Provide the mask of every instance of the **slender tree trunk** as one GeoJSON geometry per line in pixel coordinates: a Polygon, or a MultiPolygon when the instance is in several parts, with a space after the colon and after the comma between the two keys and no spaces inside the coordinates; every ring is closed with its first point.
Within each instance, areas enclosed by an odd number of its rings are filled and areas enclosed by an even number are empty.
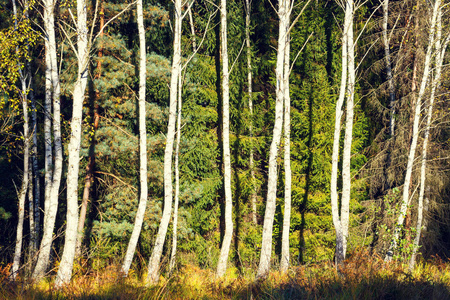
{"type": "Polygon", "coordinates": [[[223,151],[224,173],[225,208],[225,231],[220,254],[217,270],[217,276],[222,278],[225,274],[227,269],[227,265],[233,232],[232,209],[231,175],[231,162],[229,138],[229,128],[230,124],[229,117],[229,74],[228,59],[227,36],[227,15],[226,0],[221,0],[221,5],[220,9],[221,17],[221,43],[222,65],[222,84],[223,118],[223,151]]]}
{"type": "Polygon", "coordinates": [[[15,280],[19,270],[20,264],[23,240],[23,228],[26,196],[29,183],[29,128],[28,105],[28,101],[27,96],[25,79],[22,74],[21,79],[22,87],[21,96],[23,112],[24,126],[23,132],[24,148],[24,161],[23,176],[21,188],[19,193],[18,218],[18,222],[16,234],[15,252],[14,255],[12,269],[12,279],[15,280]]]}
{"type": "Polygon", "coordinates": [[[349,18],[349,24],[347,36],[348,77],[346,109],[346,118],[344,142],[343,155],[342,178],[342,190],[341,213],[341,225],[343,240],[343,253],[341,254],[344,259],[346,254],[349,222],[349,206],[351,195],[351,146],[352,142],[354,99],[355,76],[354,53],[353,22],[354,7],[353,1],[347,1],[346,6],[346,11],[345,16],[349,18]]]}
{"type": "Polygon", "coordinates": [[[77,34],[78,77],[74,87],[73,96],[73,107],[71,123],[71,136],[68,148],[69,157],[68,162],[67,187],[67,204],[66,227],[64,249],[56,278],[55,285],[58,287],[68,283],[71,279],[75,254],[78,222],[78,185],[79,163],[79,158],[81,139],[81,132],[82,110],[87,82],[88,74],[88,61],[89,57],[88,40],[88,33],[86,21],[87,17],[87,9],[85,1],[81,0],[77,2],[77,22],[76,26],[77,34]]]}
{"type": "Polygon", "coordinates": [[[191,7],[191,5],[188,5],[188,10],[189,20],[191,32],[192,38],[191,36],[192,42],[193,52],[195,53],[197,50],[196,40],[195,31],[194,23],[193,18],[191,7]]]}
{"type": "Polygon", "coordinates": [[[383,32],[382,30],[384,48],[386,64],[386,70],[388,83],[389,97],[390,123],[389,121],[390,135],[391,137],[394,136],[395,130],[395,106],[394,108],[395,100],[395,95],[394,82],[392,72],[392,68],[390,52],[390,41],[388,33],[389,0],[384,0],[382,4],[383,12],[383,32]]]}
{"type": "Polygon", "coordinates": [[[434,45],[434,37],[437,17],[441,2],[440,0],[436,0],[433,6],[433,12],[431,20],[430,30],[428,43],[424,66],[424,70],[418,96],[416,101],[413,125],[413,135],[410,147],[404,184],[403,187],[403,192],[402,201],[399,214],[391,243],[388,251],[385,257],[385,261],[389,261],[392,260],[393,254],[397,246],[398,239],[400,234],[407,211],[410,200],[409,195],[409,190],[417,145],[419,131],[419,127],[422,105],[422,99],[425,93],[428,80],[430,67],[431,63],[432,49],[434,45]]]}
{"type": "MultiPolygon", "coordinates": [[[[94,149],[96,143],[95,134],[97,131],[99,122],[98,107],[99,96],[100,92],[96,90],[94,98],[94,109],[93,130],[93,135],[89,151],[89,158],[86,170],[85,182],[82,199],[82,203],[80,209],[80,214],[78,224],[77,232],[78,232],[76,248],[76,253],[75,257],[79,257],[81,254],[81,249],[84,236],[84,228],[87,211],[88,204],[91,191],[95,178],[95,147],[94,149]]],[[[99,36],[103,38],[104,16],[104,5],[102,0],[100,6],[100,25],[99,23],[100,31],[99,36]]],[[[98,52],[99,59],[97,63],[97,71],[96,78],[98,79],[101,75],[101,58],[103,55],[103,49],[101,48],[98,52]]]]}
{"type": "Polygon", "coordinates": [[[44,126],[45,136],[45,187],[44,220],[43,233],[37,262],[32,276],[35,280],[41,278],[45,273],[48,267],[52,242],[58,203],[59,190],[62,172],[62,153],[61,130],[60,105],[60,83],[57,65],[56,42],[54,24],[54,0],[46,0],[44,10],[44,24],[46,35],[46,81],[45,114],[44,126]],[[54,163],[54,168],[53,166],[51,135],[51,119],[53,119],[53,132],[55,150],[54,163]],[[51,98],[53,101],[53,118],[51,112],[51,98]]]}
{"type": "MultiPolygon", "coordinates": [[[[32,234],[32,240],[33,256],[38,248],[39,233],[40,225],[40,190],[39,177],[38,173],[39,171],[37,155],[38,151],[37,146],[37,120],[36,101],[33,90],[32,85],[32,79],[31,68],[28,63],[28,76],[30,76],[30,86],[31,88],[29,92],[31,103],[31,111],[32,133],[31,158],[31,168],[30,185],[30,189],[32,189],[33,201],[33,207],[31,211],[31,204],[30,207],[30,214],[34,214],[33,220],[34,225],[32,229],[30,223],[30,230],[32,234]]],[[[31,197],[29,200],[31,201],[31,197]]]]}
{"type": "Polygon", "coordinates": [[[173,232],[172,249],[169,267],[169,273],[172,273],[175,266],[176,261],[177,243],[177,229],[178,217],[179,195],[179,187],[180,183],[179,168],[179,152],[181,137],[181,129],[182,95],[181,97],[182,88],[181,71],[179,75],[178,88],[178,105],[177,128],[177,134],[175,154],[174,169],[175,167],[175,186],[174,205],[173,228],[173,232]]]}
{"type": "Polygon", "coordinates": [[[251,203],[252,211],[252,220],[255,225],[257,224],[257,191],[255,174],[254,157],[253,134],[253,110],[252,87],[252,66],[250,32],[251,1],[249,0],[244,1],[246,5],[245,26],[246,41],[247,55],[247,89],[249,105],[250,121],[249,125],[250,145],[249,166],[252,185],[251,203]]]}
{"type": "MultiPolygon", "coordinates": [[[[25,203],[29,182],[29,127],[28,107],[27,88],[26,79],[22,70],[19,71],[21,87],[20,96],[22,103],[24,125],[23,126],[24,153],[23,157],[24,161],[23,166],[23,176],[21,188],[18,196],[19,200],[18,207],[18,223],[16,233],[15,251],[14,253],[11,277],[12,281],[16,279],[19,270],[22,251],[23,237],[23,227],[24,221],[25,203]]],[[[17,9],[15,0],[12,1],[13,7],[13,11],[15,19],[15,28],[17,28],[17,9]]]]}
{"type": "Polygon", "coordinates": [[[147,174],[147,164],[146,117],[145,103],[146,87],[146,57],[145,32],[143,14],[143,5],[142,0],[137,0],[137,17],[140,47],[139,84],[139,131],[140,141],[139,145],[140,153],[140,195],[139,206],[137,211],[133,231],[128,246],[124,262],[122,268],[122,272],[127,276],[129,268],[130,268],[137,244],[140,234],[144,218],[148,195],[147,174]]]}
{"type": "Polygon", "coordinates": [[[419,247],[420,237],[422,229],[423,219],[423,210],[424,206],[423,202],[425,189],[427,156],[427,150],[431,125],[435,95],[436,91],[439,87],[443,62],[447,46],[450,40],[450,36],[448,36],[444,42],[443,46],[441,46],[442,30],[442,8],[439,8],[437,23],[436,42],[435,68],[436,70],[432,85],[427,114],[427,119],[425,127],[424,138],[422,149],[421,167],[420,176],[420,186],[418,202],[418,212],[416,230],[416,235],[414,240],[413,249],[409,264],[409,271],[412,272],[414,268],[417,252],[419,247]]]}
{"type": "Polygon", "coordinates": [[[282,129],[283,117],[284,85],[285,85],[284,76],[284,64],[288,23],[290,8],[290,2],[286,0],[281,0],[279,3],[278,15],[279,19],[279,30],[277,54],[277,60],[275,73],[276,77],[276,85],[275,122],[273,132],[273,138],[270,146],[268,172],[268,188],[262,238],[262,243],[259,267],[257,273],[257,278],[262,278],[268,275],[270,267],[270,262],[272,251],[272,244],[273,224],[276,205],[277,173],[277,163],[278,149],[280,142],[282,129]]]}
{"type": "Polygon", "coordinates": [[[342,264],[345,258],[345,246],[342,222],[339,211],[337,186],[338,172],[339,150],[341,127],[341,120],[343,113],[343,109],[342,109],[344,102],[347,88],[348,66],[348,45],[350,25],[351,25],[349,12],[346,6],[345,13],[342,43],[342,62],[341,81],[339,98],[336,105],[335,120],[335,126],[333,144],[332,160],[331,183],[330,181],[332,216],[336,234],[336,252],[335,259],[337,265],[342,264]]]}
{"type": "Polygon", "coordinates": [[[284,67],[284,140],[284,167],[285,171],[284,212],[283,220],[282,243],[281,256],[280,271],[283,273],[287,272],[290,260],[289,236],[290,230],[291,208],[291,176],[290,153],[290,90],[289,86],[290,64],[290,35],[288,34],[286,38],[286,43],[284,67]]]}
{"type": "Polygon", "coordinates": [[[177,98],[177,90],[178,78],[181,68],[181,36],[182,14],[181,8],[182,6],[181,0],[175,0],[175,7],[174,41],[173,48],[174,50],[171,75],[170,92],[169,117],[164,158],[164,206],[163,213],[153,249],[149,264],[147,281],[150,285],[158,283],[159,277],[160,261],[167,231],[171,216],[173,191],[172,180],[172,164],[175,129],[177,98]]]}

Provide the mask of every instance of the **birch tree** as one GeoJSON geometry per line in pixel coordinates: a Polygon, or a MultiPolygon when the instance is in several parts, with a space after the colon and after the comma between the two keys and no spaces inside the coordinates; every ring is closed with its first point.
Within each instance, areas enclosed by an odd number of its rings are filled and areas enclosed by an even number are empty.
{"type": "Polygon", "coordinates": [[[59,287],[69,282],[72,275],[74,257],[75,257],[78,221],[78,184],[79,162],[81,138],[81,132],[82,110],[88,75],[88,61],[89,55],[87,22],[87,5],[85,1],[81,0],[77,2],[77,21],[76,26],[77,42],[78,75],[74,86],[73,95],[73,106],[71,124],[71,135],[68,150],[69,155],[68,160],[67,189],[67,204],[66,227],[64,249],[56,278],[55,285],[59,287]]]}
{"type": "Polygon", "coordinates": [[[216,273],[219,278],[225,275],[233,233],[232,208],[231,174],[231,162],[229,138],[229,129],[230,125],[229,116],[229,73],[228,58],[227,35],[227,4],[226,0],[221,0],[220,4],[221,36],[221,49],[222,71],[222,97],[223,121],[222,126],[223,132],[223,157],[224,179],[225,203],[225,230],[216,273]]]}
{"type": "MultiPolygon", "coordinates": [[[[25,204],[27,192],[29,185],[29,158],[30,160],[29,151],[29,118],[28,114],[27,79],[21,67],[19,67],[20,93],[20,99],[22,103],[23,117],[23,135],[22,137],[24,142],[23,151],[24,151],[23,158],[23,174],[21,187],[18,196],[19,200],[18,205],[18,223],[16,231],[16,236],[15,249],[11,274],[11,278],[15,281],[19,270],[22,251],[23,237],[23,230],[25,210],[25,204]]],[[[13,11],[15,22],[15,29],[17,29],[18,23],[17,25],[18,16],[16,4],[15,0],[13,0],[13,11]]],[[[18,50],[16,47],[16,53],[18,50]]]]}
{"type": "Polygon", "coordinates": [[[411,182],[412,170],[413,169],[419,133],[419,125],[422,107],[422,102],[426,89],[429,75],[432,56],[432,50],[434,46],[435,36],[435,30],[437,18],[441,2],[440,0],[436,0],[433,5],[427,49],[424,64],[424,70],[418,95],[415,104],[412,137],[408,158],[407,166],[403,188],[402,200],[399,215],[395,227],[391,243],[385,257],[385,261],[391,261],[395,252],[400,234],[410,201],[409,191],[411,182]]]}
{"type": "Polygon", "coordinates": [[[395,96],[394,81],[392,71],[392,67],[390,51],[390,38],[388,34],[388,28],[389,6],[389,0],[384,0],[382,4],[383,14],[382,35],[383,39],[384,49],[386,64],[386,71],[388,83],[389,99],[390,120],[389,124],[390,132],[391,137],[394,136],[395,124],[395,106],[394,108],[395,100],[395,96]]]}
{"type": "Polygon", "coordinates": [[[181,41],[182,9],[182,4],[181,0],[174,0],[175,10],[174,12],[175,16],[173,50],[173,56],[171,74],[170,90],[169,115],[165,152],[164,155],[164,208],[159,227],[148,268],[148,276],[147,280],[148,284],[157,284],[159,277],[160,261],[167,231],[171,216],[173,191],[172,180],[172,165],[175,128],[177,100],[177,91],[178,77],[181,71],[181,41]]]}
{"type": "MultiPolygon", "coordinates": [[[[182,105],[182,86],[181,71],[179,75],[178,86],[178,100],[177,129],[177,133],[175,153],[174,167],[175,171],[175,186],[174,205],[173,226],[173,230],[172,249],[169,266],[169,273],[173,273],[172,272],[175,266],[176,261],[177,243],[177,235],[178,215],[180,179],[179,168],[179,151],[181,139],[181,127],[182,105]]],[[[193,46],[195,52],[195,48],[197,47],[193,46]]]]}
{"type": "Polygon", "coordinates": [[[442,8],[439,7],[437,19],[435,51],[435,72],[433,80],[432,80],[430,96],[428,105],[422,150],[420,174],[420,185],[418,203],[416,234],[413,244],[413,252],[412,252],[409,264],[409,270],[411,273],[414,268],[417,252],[419,247],[420,237],[422,229],[423,219],[423,202],[426,182],[427,160],[427,151],[431,126],[435,96],[436,92],[440,85],[442,69],[445,54],[450,38],[449,34],[442,45],[442,8]]]}
{"type": "Polygon", "coordinates": [[[278,9],[279,25],[277,56],[275,73],[276,79],[275,122],[274,121],[273,137],[270,148],[268,167],[268,187],[263,229],[261,252],[259,265],[257,273],[257,278],[262,278],[266,276],[269,271],[272,251],[272,244],[273,224],[276,205],[277,171],[277,163],[278,149],[281,138],[283,118],[283,105],[285,89],[284,70],[285,62],[286,41],[288,34],[289,22],[289,18],[293,3],[289,0],[280,0],[278,9]]]}
{"type": "MultiPolygon", "coordinates": [[[[78,232],[76,248],[76,257],[81,256],[81,250],[84,234],[84,229],[88,205],[91,189],[95,179],[95,163],[96,157],[95,148],[96,142],[95,133],[97,132],[99,123],[98,103],[100,95],[100,91],[96,89],[94,97],[93,111],[93,131],[90,143],[88,163],[86,169],[85,183],[83,192],[77,231],[78,232]]],[[[104,34],[103,30],[104,24],[104,4],[102,0],[100,0],[100,20],[99,24],[100,30],[99,37],[102,38],[104,34]]],[[[98,52],[98,59],[96,68],[98,72],[95,77],[97,80],[101,75],[101,65],[102,67],[101,59],[103,55],[103,47],[101,47],[98,52]]]]}
{"type": "Polygon", "coordinates": [[[253,117],[252,74],[252,58],[251,51],[250,30],[251,4],[251,0],[245,0],[245,35],[247,55],[247,89],[250,118],[249,129],[250,143],[249,165],[252,188],[251,200],[252,214],[252,220],[255,225],[257,224],[257,197],[256,182],[255,173],[254,158],[253,135],[253,117]]]}
{"type": "Polygon", "coordinates": [[[37,262],[32,277],[35,280],[41,278],[45,273],[48,267],[58,204],[59,189],[60,185],[62,170],[62,153],[61,130],[60,105],[60,83],[57,60],[55,31],[54,24],[54,14],[55,0],[45,0],[44,5],[45,54],[45,61],[46,65],[45,72],[45,93],[44,120],[45,178],[45,192],[43,232],[37,262]],[[53,123],[53,128],[54,150],[55,154],[53,163],[52,144],[52,121],[53,123]]]}
{"type": "Polygon", "coordinates": [[[143,17],[143,5],[142,0],[137,0],[137,21],[138,25],[140,54],[139,63],[139,134],[139,146],[140,166],[139,170],[140,178],[140,199],[132,234],[130,239],[122,268],[122,272],[127,275],[133,258],[141,230],[144,218],[147,201],[148,192],[147,177],[147,164],[146,115],[145,103],[146,87],[146,58],[145,31],[143,17]]]}
{"type": "Polygon", "coordinates": [[[282,241],[281,254],[280,271],[283,273],[287,272],[289,266],[290,256],[289,239],[291,212],[291,176],[290,153],[290,90],[289,86],[290,64],[290,35],[287,33],[286,41],[286,45],[284,63],[284,163],[285,179],[284,202],[283,227],[282,232],[282,241]]]}
{"type": "Polygon", "coordinates": [[[345,11],[342,41],[342,65],[340,91],[338,100],[336,106],[335,123],[332,158],[332,169],[330,186],[331,194],[332,217],[336,233],[336,265],[342,264],[345,259],[348,233],[349,212],[350,190],[351,186],[350,165],[353,118],[353,104],[355,77],[354,62],[353,18],[354,10],[354,4],[352,0],[338,3],[345,11]],[[341,207],[339,211],[337,186],[339,151],[339,145],[341,129],[341,120],[343,113],[343,106],[345,98],[347,98],[346,109],[346,120],[343,155],[342,178],[342,192],[341,207]]]}

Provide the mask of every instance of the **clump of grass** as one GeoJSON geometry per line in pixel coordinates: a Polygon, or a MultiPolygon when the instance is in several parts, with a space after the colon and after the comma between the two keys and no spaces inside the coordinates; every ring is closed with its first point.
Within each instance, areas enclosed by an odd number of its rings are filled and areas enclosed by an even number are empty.
{"type": "Polygon", "coordinates": [[[256,280],[252,275],[241,276],[231,269],[223,279],[217,279],[213,270],[200,268],[193,265],[182,266],[178,272],[166,279],[162,277],[157,285],[150,287],[145,286],[145,282],[134,273],[124,279],[116,266],[111,266],[100,272],[86,272],[73,278],[72,282],[61,289],[54,289],[52,278],[38,284],[31,284],[24,282],[12,283],[8,281],[9,268],[0,268],[0,299],[138,299],[409,299],[450,299],[450,262],[437,257],[427,262],[421,261],[412,273],[408,273],[407,267],[399,263],[386,263],[378,257],[370,257],[367,252],[361,251],[352,254],[338,272],[332,262],[324,262],[305,266],[293,267],[285,274],[273,271],[263,280],[256,280]]]}

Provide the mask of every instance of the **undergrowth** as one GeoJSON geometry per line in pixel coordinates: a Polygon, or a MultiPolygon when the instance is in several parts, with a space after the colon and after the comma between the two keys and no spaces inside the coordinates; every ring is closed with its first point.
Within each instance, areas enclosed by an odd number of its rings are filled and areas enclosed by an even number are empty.
{"type": "Polygon", "coordinates": [[[157,286],[146,287],[144,280],[134,273],[126,279],[122,277],[117,266],[111,266],[103,270],[74,276],[71,284],[60,289],[54,289],[52,277],[38,283],[31,283],[23,281],[8,282],[9,267],[0,268],[0,299],[81,299],[220,299],[414,299],[450,299],[450,262],[437,257],[429,261],[418,262],[413,273],[408,273],[406,267],[399,263],[386,263],[379,258],[370,258],[366,252],[358,252],[349,257],[344,266],[337,271],[333,264],[329,262],[292,267],[286,275],[273,271],[262,281],[250,276],[238,276],[232,268],[224,279],[216,279],[213,270],[199,268],[192,265],[184,265],[173,275],[166,279],[163,276],[157,286]]]}

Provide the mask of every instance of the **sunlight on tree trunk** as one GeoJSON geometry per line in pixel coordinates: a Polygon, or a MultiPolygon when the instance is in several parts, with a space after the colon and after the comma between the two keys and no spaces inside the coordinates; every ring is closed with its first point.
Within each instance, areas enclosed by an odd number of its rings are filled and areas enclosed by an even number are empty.
{"type": "Polygon", "coordinates": [[[268,274],[270,267],[270,263],[272,251],[272,242],[273,226],[276,204],[277,176],[277,164],[278,148],[280,143],[282,130],[283,116],[284,87],[285,83],[284,76],[284,63],[286,47],[286,39],[288,34],[289,22],[288,22],[292,3],[288,0],[283,0],[279,2],[278,14],[279,20],[279,30],[276,67],[275,73],[276,81],[275,124],[274,122],[273,137],[270,148],[268,167],[268,181],[266,206],[263,229],[260,261],[257,273],[257,278],[264,278],[268,274]]]}
{"type": "Polygon", "coordinates": [[[422,229],[423,219],[423,203],[425,188],[427,161],[427,151],[433,113],[433,108],[436,91],[440,85],[442,68],[446,49],[450,40],[450,36],[449,34],[441,46],[442,32],[442,8],[439,7],[436,32],[435,55],[435,74],[433,80],[432,79],[431,92],[428,107],[422,150],[420,178],[420,186],[418,202],[416,233],[413,245],[413,250],[408,267],[410,272],[413,271],[416,259],[417,252],[419,247],[420,237],[422,229]]]}
{"type": "Polygon", "coordinates": [[[173,54],[173,58],[171,75],[170,90],[169,118],[167,132],[165,153],[164,156],[164,208],[163,213],[151,256],[148,267],[148,273],[147,282],[150,286],[156,284],[159,280],[160,262],[167,231],[171,216],[173,191],[172,180],[172,165],[176,115],[177,99],[177,91],[178,79],[181,69],[181,44],[182,8],[181,0],[175,0],[175,18],[174,31],[173,54]]]}
{"type": "Polygon", "coordinates": [[[220,9],[221,17],[221,42],[222,76],[223,128],[223,145],[224,179],[225,203],[225,229],[217,270],[217,277],[223,277],[226,273],[229,254],[233,233],[232,208],[231,174],[231,159],[230,154],[229,131],[230,124],[229,115],[229,74],[228,57],[227,34],[227,0],[221,0],[221,5],[220,9]]]}
{"type": "Polygon", "coordinates": [[[415,108],[413,128],[413,135],[410,147],[405,178],[403,188],[403,192],[402,201],[398,218],[395,227],[391,243],[385,257],[385,261],[389,261],[392,260],[394,252],[396,249],[399,238],[410,201],[409,192],[412,172],[419,133],[419,125],[422,107],[422,99],[424,96],[426,90],[431,62],[432,51],[434,44],[434,37],[437,17],[441,2],[440,0],[436,0],[433,6],[427,50],[424,63],[424,70],[418,96],[415,104],[415,108]]]}
{"type": "Polygon", "coordinates": [[[83,105],[88,76],[88,62],[89,58],[87,20],[87,9],[85,1],[77,1],[77,25],[76,23],[77,39],[78,75],[73,92],[73,106],[71,124],[71,135],[68,150],[69,155],[68,160],[67,187],[67,206],[66,225],[64,249],[55,282],[56,287],[60,287],[64,284],[67,284],[71,279],[75,254],[77,234],[78,220],[78,181],[80,153],[82,112],[83,105]]]}
{"type": "Polygon", "coordinates": [[[143,13],[143,4],[142,0],[137,0],[137,17],[139,37],[139,48],[140,52],[139,61],[139,129],[139,146],[140,166],[139,170],[140,178],[140,197],[132,234],[129,242],[122,269],[122,271],[126,277],[129,271],[139,238],[144,219],[147,202],[148,193],[147,172],[147,154],[146,111],[145,107],[146,85],[146,52],[145,33],[143,13]]]}

